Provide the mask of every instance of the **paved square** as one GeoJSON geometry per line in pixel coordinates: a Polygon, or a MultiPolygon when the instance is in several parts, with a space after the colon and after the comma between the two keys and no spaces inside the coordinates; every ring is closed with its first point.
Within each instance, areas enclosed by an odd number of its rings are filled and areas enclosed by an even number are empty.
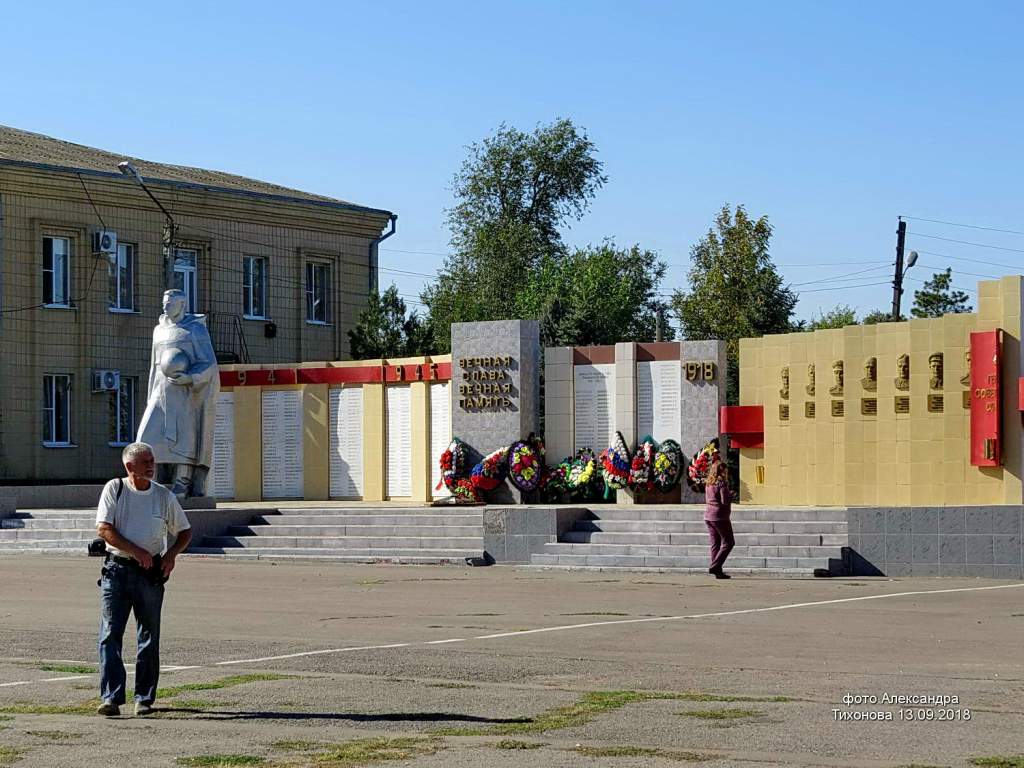
{"type": "Polygon", "coordinates": [[[535,569],[367,566],[304,563],[230,562],[185,556],[172,578],[164,606],[162,693],[152,718],[96,717],[97,560],[13,555],[0,560],[4,596],[0,606],[0,757],[23,766],[90,765],[174,766],[218,754],[232,758],[221,765],[368,765],[388,757],[416,766],[723,765],[971,765],[970,758],[1024,754],[1024,583],[970,579],[735,579],[725,582],[675,574],[544,571],[535,569]],[[847,706],[844,696],[876,697],[847,706]]]}

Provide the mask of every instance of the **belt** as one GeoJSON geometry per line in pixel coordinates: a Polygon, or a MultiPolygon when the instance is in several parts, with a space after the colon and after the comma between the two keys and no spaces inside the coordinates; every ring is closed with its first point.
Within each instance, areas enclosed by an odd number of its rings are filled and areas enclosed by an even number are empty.
{"type": "Polygon", "coordinates": [[[109,559],[113,562],[128,566],[141,567],[137,561],[132,558],[128,558],[110,554],[112,555],[108,555],[109,559]]]}

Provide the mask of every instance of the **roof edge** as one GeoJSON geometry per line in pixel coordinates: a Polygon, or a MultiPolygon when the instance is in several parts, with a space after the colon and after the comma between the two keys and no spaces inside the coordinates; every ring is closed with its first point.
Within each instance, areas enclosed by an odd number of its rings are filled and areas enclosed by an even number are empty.
{"type": "MultiPolygon", "coordinates": [[[[262,200],[310,205],[317,207],[381,215],[389,218],[395,215],[392,211],[338,201],[318,200],[210,185],[164,179],[156,177],[143,177],[144,182],[188,190],[201,190],[262,200]]],[[[0,165],[19,167],[73,174],[81,174],[104,178],[121,180],[125,178],[120,172],[108,172],[75,167],[0,158],[0,165]]]]}

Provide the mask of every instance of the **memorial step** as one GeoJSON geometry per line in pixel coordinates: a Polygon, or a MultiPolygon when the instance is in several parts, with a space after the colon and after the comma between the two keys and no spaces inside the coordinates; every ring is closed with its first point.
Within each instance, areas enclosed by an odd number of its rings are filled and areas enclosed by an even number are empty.
{"type": "Polygon", "coordinates": [[[251,523],[261,525],[318,525],[338,526],[361,525],[404,526],[473,526],[482,527],[482,514],[478,512],[474,515],[456,515],[446,514],[414,515],[374,514],[363,513],[348,515],[301,514],[275,515],[264,514],[254,516],[251,523]]]}
{"type": "MultiPolygon", "coordinates": [[[[531,564],[538,566],[639,568],[689,568],[706,572],[708,564],[707,552],[702,556],[623,555],[579,554],[552,554],[545,553],[532,555],[531,564]]],[[[727,561],[725,569],[751,569],[759,572],[775,570],[802,570],[808,573],[839,573],[842,568],[842,561],[833,558],[731,557],[727,561]]]]}
{"type": "MultiPolygon", "coordinates": [[[[563,535],[561,542],[577,544],[626,544],[649,545],[706,545],[708,541],[708,534],[706,530],[699,533],[671,533],[658,530],[625,533],[584,530],[570,530],[563,535]]],[[[847,534],[819,534],[747,533],[734,530],[739,544],[759,546],[846,546],[848,542],[847,534]]]]}
{"type": "Polygon", "coordinates": [[[5,542],[43,540],[68,540],[89,541],[96,537],[95,527],[78,529],[54,528],[8,529],[0,529],[0,543],[5,542]]]}
{"type": "Polygon", "coordinates": [[[85,554],[87,550],[87,546],[92,537],[86,539],[73,539],[63,538],[59,539],[7,540],[0,541],[0,553],[11,552],[19,553],[23,551],[65,549],[78,550],[85,554]]]}
{"type": "Polygon", "coordinates": [[[481,548],[465,549],[415,549],[407,550],[343,549],[275,547],[250,547],[240,548],[204,546],[189,551],[188,555],[215,555],[227,558],[252,559],[301,559],[330,560],[334,562],[366,563],[425,564],[445,564],[466,565],[466,558],[479,558],[482,554],[481,548]]]}
{"type": "MultiPolygon", "coordinates": [[[[615,520],[595,519],[577,520],[573,530],[612,533],[634,533],[651,532],[677,534],[694,533],[707,534],[707,529],[702,516],[692,520],[615,520]]],[[[774,533],[791,535],[798,534],[845,534],[848,529],[847,522],[746,520],[734,518],[731,520],[735,534],[774,533]]]]}
{"type": "Polygon", "coordinates": [[[239,525],[229,527],[225,535],[238,536],[246,535],[255,536],[326,536],[395,537],[481,537],[483,533],[483,524],[471,525],[373,525],[367,524],[345,525],[325,525],[311,524],[297,525],[272,523],[262,524],[253,523],[247,526],[239,525]]]}
{"type": "MultiPolygon", "coordinates": [[[[648,520],[688,522],[703,519],[704,505],[675,506],[669,505],[646,507],[622,507],[594,505],[589,507],[590,519],[605,521],[637,521],[648,520]]],[[[756,521],[833,522],[846,523],[846,508],[785,508],[747,509],[733,506],[732,521],[756,521]]]]}
{"type": "MultiPolygon", "coordinates": [[[[692,556],[707,557],[709,550],[707,542],[699,544],[677,545],[651,544],[647,545],[625,544],[600,544],[552,543],[545,545],[545,553],[558,554],[635,555],[680,556],[688,557],[692,556]]],[[[748,556],[753,557],[774,557],[797,558],[826,557],[839,555],[838,547],[826,546],[767,546],[736,544],[729,559],[748,556]]]]}
{"type": "Polygon", "coordinates": [[[279,547],[342,549],[403,549],[441,548],[468,549],[478,546],[482,552],[483,537],[402,537],[376,538],[352,536],[217,536],[205,538],[202,546],[227,547],[279,547]]]}
{"type": "Polygon", "coordinates": [[[0,531],[7,530],[33,530],[62,529],[66,530],[77,529],[86,529],[95,530],[95,513],[88,517],[74,518],[47,518],[43,519],[21,518],[14,519],[8,518],[0,521],[0,531]]]}

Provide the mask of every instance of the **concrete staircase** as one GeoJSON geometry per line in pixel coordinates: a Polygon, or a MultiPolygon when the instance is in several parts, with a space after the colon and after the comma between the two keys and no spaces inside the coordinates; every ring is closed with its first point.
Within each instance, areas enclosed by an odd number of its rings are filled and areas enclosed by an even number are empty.
{"type": "Polygon", "coordinates": [[[282,509],[269,514],[255,515],[247,526],[231,526],[225,535],[205,538],[201,545],[190,550],[192,554],[222,555],[233,558],[318,559],[355,563],[464,564],[467,557],[482,558],[484,550],[482,512],[480,508],[380,507],[282,509]]]}
{"type": "MultiPolygon", "coordinates": [[[[589,519],[580,520],[555,543],[546,544],[545,552],[531,556],[531,565],[572,567],[687,569],[706,573],[709,556],[709,546],[702,505],[682,506],[592,507],[589,519]]],[[[845,508],[792,508],[782,509],[734,507],[732,517],[736,545],[726,564],[726,571],[780,575],[837,575],[845,573],[843,550],[848,544],[845,508]]]]}
{"type": "Polygon", "coordinates": [[[18,512],[9,517],[0,520],[0,554],[16,552],[33,552],[86,555],[88,543],[96,537],[95,526],[96,509],[79,509],[34,510],[18,512]]]}

